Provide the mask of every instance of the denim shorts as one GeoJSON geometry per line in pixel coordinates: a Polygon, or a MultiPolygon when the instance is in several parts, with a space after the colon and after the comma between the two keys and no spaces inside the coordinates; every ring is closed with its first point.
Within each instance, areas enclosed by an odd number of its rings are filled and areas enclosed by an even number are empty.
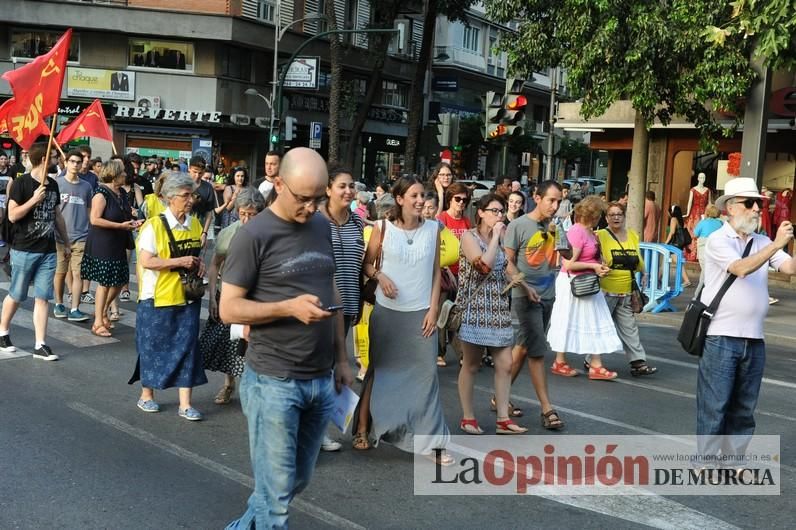
{"type": "Polygon", "coordinates": [[[10,261],[12,270],[10,286],[8,292],[12,299],[19,303],[23,302],[27,299],[29,285],[33,282],[35,299],[49,300],[53,298],[53,283],[56,267],[56,253],[35,253],[11,249],[10,254],[10,261]]]}

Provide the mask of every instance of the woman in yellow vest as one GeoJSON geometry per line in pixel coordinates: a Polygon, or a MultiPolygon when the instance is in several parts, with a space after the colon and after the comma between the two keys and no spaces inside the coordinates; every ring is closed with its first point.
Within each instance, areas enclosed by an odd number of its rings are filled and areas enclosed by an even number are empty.
{"type": "Polygon", "coordinates": [[[137,242],[139,293],[136,323],[136,345],[138,353],[138,364],[130,383],[141,380],[142,390],[137,406],[145,412],[159,412],[160,407],[154,400],[154,389],[179,388],[179,416],[192,421],[202,420],[202,414],[191,406],[191,388],[207,382],[198,343],[201,299],[191,300],[191,290],[185,288],[184,281],[192,276],[201,278],[204,273],[204,264],[200,258],[202,226],[199,220],[190,214],[193,202],[194,182],[187,174],[172,173],[162,182],[161,195],[168,205],[162,214],[150,217],[141,229],[137,242]]]}

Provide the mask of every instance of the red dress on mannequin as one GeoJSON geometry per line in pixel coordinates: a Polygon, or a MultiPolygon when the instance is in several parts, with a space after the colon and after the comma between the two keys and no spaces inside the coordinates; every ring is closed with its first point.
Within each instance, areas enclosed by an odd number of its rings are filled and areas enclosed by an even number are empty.
{"type": "Polygon", "coordinates": [[[691,207],[688,216],[685,220],[685,226],[689,231],[692,237],[692,244],[685,248],[685,259],[688,261],[697,261],[696,243],[697,239],[694,234],[695,225],[702,219],[712,193],[709,188],[705,187],[705,191],[701,193],[694,187],[690,190],[691,196],[691,207]]]}
{"type": "Polygon", "coordinates": [[[772,225],[772,216],[770,210],[770,204],[771,200],[767,197],[762,199],[763,205],[760,210],[761,226],[762,233],[766,235],[770,238],[773,238],[772,225]]]}
{"type": "Polygon", "coordinates": [[[775,232],[780,224],[784,221],[791,219],[791,206],[793,195],[791,190],[786,189],[778,192],[776,196],[774,213],[773,218],[773,231],[775,232]]]}

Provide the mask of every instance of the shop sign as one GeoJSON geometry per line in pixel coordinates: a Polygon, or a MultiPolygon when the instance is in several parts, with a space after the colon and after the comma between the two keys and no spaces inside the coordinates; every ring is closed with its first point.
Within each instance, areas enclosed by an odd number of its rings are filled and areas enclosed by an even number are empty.
{"type": "Polygon", "coordinates": [[[160,120],[193,123],[197,122],[212,123],[221,123],[221,112],[213,111],[204,111],[177,109],[167,109],[151,108],[147,109],[141,107],[117,106],[114,118],[134,118],[160,120]]]}
{"type": "Polygon", "coordinates": [[[441,92],[454,92],[458,91],[458,78],[454,77],[446,76],[436,76],[433,80],[433,90],[441,92]]]}
{"type": "Polygon", "coordinates": [[[135,72],[75,67],[67,67],[67,97],[79,97],[122,100],[134,100],[135,88],[135,72]]]}
{"type": "Polygon", "coordinates": [[[402,152],[405,146],[405,138],[399,137],[388,136],[377,134],[368,134],[366,139],[367,147],[390,152],[402,152]]]}
{"type": "Polygon", "coordinates": [[[183,158],[187,160],[191,158],[193,154],[192,151],[186,150],[160,149],[141,147],[126,147],[126,153],[128,154],[133,152],[137,153],[144,158],[149,157],[171,158],[172,160],[176,160],[180,158],[183,158]]]}
{"type": "MultiPolygon", "coordinates": [[[[328,113],[329,109],[328,98],[322,96],[302,94],[288,94],[288,108],[292,111],[298,111],[328,113]]],[[[403,110],[385,107],[375,106],[371,106],[368,110],[368,119],[393,123],[407,123],[407,112],[403,110]]]]}
{"type": "Polygon", "coordinates": [[[299,57],[291,63],[286,73],[283,87],[289,88],[318,89],[318,66],[320,61],[320,57],[299,57]]]}

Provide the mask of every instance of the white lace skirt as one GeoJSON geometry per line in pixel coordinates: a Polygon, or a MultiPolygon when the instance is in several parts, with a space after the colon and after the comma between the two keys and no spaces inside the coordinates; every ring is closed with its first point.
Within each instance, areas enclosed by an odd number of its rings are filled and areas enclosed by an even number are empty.
{"type": "Polygon", "coordinates": [[[560,273],[556,280],[556,297],[552,311],[550,327],[546,335],[552,351],[581,354],[603,354],[623,351],[623,346],[617,334],[613,320],[602,292],[586,297],[574,297],[571,292],[570,279],[565,273],[560,273]]]}

